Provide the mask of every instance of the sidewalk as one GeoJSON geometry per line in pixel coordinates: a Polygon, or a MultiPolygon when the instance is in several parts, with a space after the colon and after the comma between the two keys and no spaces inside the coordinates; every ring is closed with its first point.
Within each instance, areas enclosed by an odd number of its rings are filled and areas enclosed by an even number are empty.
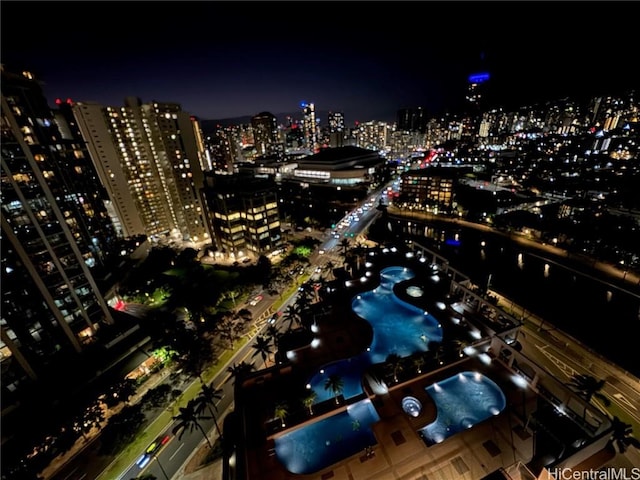
{"type": "MultiPolygon", "coordinates": [[[[64,466],[78,455],[82,454],[88,446],[98,438],[101,432],[100,428],[93,428],[84,438],[80,437],[70,449],[63,454],[53,459],[51,463],[40,472],[40,474],[44,480],[48,480],[58,473],[64,466]]],[[[128,401],[128,404],[135,404],[144,396],[146,392],[160,384],[171,372],[169,368],[165,368],[151,376],[128,401]]],[[[110,417],[117,414],[126,404],[123,402],[112,408],[105,410],[103,425],[107,424],[110,417]]]]}

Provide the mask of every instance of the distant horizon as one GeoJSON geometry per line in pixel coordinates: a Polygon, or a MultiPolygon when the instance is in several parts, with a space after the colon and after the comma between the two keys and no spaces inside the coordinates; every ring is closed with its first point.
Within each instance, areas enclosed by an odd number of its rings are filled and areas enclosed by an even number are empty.
{"type": "MultiPolygon", "coordinates": [[[[523,108],[538,106],[545,103],[561,101],[565,99],[570,101],[583,102],[587,102],[595,98],[602,96],[624,96],[637,91],[637,89],[626,88],[621,91],[616,91],[595,93],[591,95],[585,94],[578,97],[568,96],[544,99],[541,99],[535,102],[523,102],[522,104],[506,106],[496,106],[488,108],[502,108],[506,111],[511,111],[523,108]]],[[[293,111],[279,112],[262,111],[252,114],[240,115],[235,117],[221,118],[203,118],[197,117],[200,122],[220,122],[226,126],[236,120],[245,119],[248,121],[254,116],[264,113],[269,113],[275,116],[281,122],[286,116],[292,116],[297,119],[302,119],[303,115],[302,110],[291,110],[293,111]]],[[[426,108],[423,106],[418,105],[411,107],[401,107],[396,110],[392,119],[387,112],[387,119],[379,118],[371,118],[367,120],[353,120],[350,125],[346,113],[345,116],[345,124],[349,126],[355,126],[355,122],[364,123],[371,121],[380,121],[388,123],[397,123],[397,115],[399,111],[406,108],[411,109],[426,108]]],[[[428,118],[437,118],[442,115],[448,113],[455,115],[464,115],[464,108],[459,108],[458,111],[447,110],[437,113],[430,113],[427,109],[427,114],[428,118]]],[[[339,112],[345,114],[341,109],[328,110],[316,109],[316,116],[320,115],[321,124],[326,124],[326,119],[322,119],[322,115],[327,115],[332,112],[339,112]]]]}
{"type": "Polygon", "coordinates": [[[367,2],[368,21],[355,22],[322,4],[309,18],[286,2],[205,2],[199,1],[127,2],[25,1],[5,0],[1,5],[2,63],[11,68],[30,70],[41,82],[50,106],[59,98],[118,107],[126,97],[137,96],[144,102],[162,101],[179,104],[183,110],[201,119],[220,120],[254,115],[260,112],[293,112],[302,101],[313,102],[319,111],[342,111],[347,124],[377,120],[391,122],[399,109],[422,107],[433,117],[464,108],[469,75],[490,72],[489,86],[495,104],[507,107],[572,96],[596,95],[638,87],[640,79],[628,46],[637,43],[636,13],[631,2],[579,5],[580,11],[608,27],[609,42],[589,40],[570,2],[563,9],[531,8],[527,2],[367,2]],[[150,20],[129,24],[128,14],[134,6],[150,20]]]}

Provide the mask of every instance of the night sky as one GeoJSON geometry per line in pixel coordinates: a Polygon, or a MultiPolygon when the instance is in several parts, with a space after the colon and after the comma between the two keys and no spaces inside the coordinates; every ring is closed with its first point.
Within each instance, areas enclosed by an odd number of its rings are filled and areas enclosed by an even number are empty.
{"type": "Polygon", "coordinates": [[[394,121],[399,108],[422,106],[432,115],[463,109],[467,77],[474,72],[489,71],[492,101],[498,106],[520,106],[540,100],[619,93],[640,86],[638,68],[637,19],[632,2],[482,2],[380,1],[260,2],[176,1],[45,2],[5,0],[1,2],[2,64],[30,70],[42,81],[51,106],[57,97],[121,107],[128,95],[147,101],[179,102],[184,110],[203,119],[225,119],[268,111],[275,114],[300,111],[300,102],[314,102],[317,111],[343,111],[347,124],[372,120],[394,121]]]}

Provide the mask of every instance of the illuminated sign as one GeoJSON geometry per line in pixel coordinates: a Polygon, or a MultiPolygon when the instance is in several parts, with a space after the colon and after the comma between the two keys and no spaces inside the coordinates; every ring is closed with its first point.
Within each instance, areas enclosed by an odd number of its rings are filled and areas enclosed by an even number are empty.
{"type": "Polygon", "coordinates": [[[479,73],[473,74],[468,77],[469,82],[472,83],[482,83],[488,80],[489,80],[490,76],[489,73],[484,72],[486,73],[479,73]]]}

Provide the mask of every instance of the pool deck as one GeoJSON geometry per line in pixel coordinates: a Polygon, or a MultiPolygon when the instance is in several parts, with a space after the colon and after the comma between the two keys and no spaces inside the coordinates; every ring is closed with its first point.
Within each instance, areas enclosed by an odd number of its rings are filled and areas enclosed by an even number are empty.
{"type": "MultiPolygon", "coordinates": [[[[263,480],[292,480],[296,479],[333,480],[443,479],[479,479],[496,470],[519,462],[526,463],[531,459],[533,452],[533,438],[524,428],[519,416],[507,409],[468,430],[456,434],[437,445],[427,446],[418,433],[418,429],[434,421],[436,413],[434,404],[421,395],[425,386],[459,371],[477,367],[468,359],[464,359],[453,371],[450,367],[440,372],[431,372],[408,382],[391,387],[388,393],[376,396],[373,401],[381,420],[371,427],[378,442],[370,452],[362,451],[313,474],[293,474],[286,471],[278,459],[273,448],[260,448],[249,451],[251,470],[248,478],[259,478],[263,480]],[[401,399],[408,393],[415,396],[419,394],[423,409],[418,419],[411,417],[402,410],[401,399]]],[[[529,405],[522,405],[522,393],[515,388],[503,383],[508,381],[505,377],[501,382],[501,387],[512,405],[519,401],[515,408],[534,409],[535,398],[524,399],[529,405]]]]}
{"type": "MultiPolygon", "coordinates": [[[[512,382],[509,370],[498,360],[485,367],[476,359],[464,358],[439,370],[432,371],[401,384],[390,386],[388,392],[375,395],[368,391],[381,420],[371,426],[378,443],[369,451],[364,450],[311,474],[294,474],[287,471],[277,457],[273,437],[265,443],[251,440],[246,444],[247,466],[247,478],[265,480],[456,480],[480,480],[500,469],[505,469],[513,480],[532,478],[520,475],[516,468],[529,462],[534,455],[534,437],[525,424],[530,413],[536,411],[538,398],[530,389],[523,390],[512,382]],[[423,393],[426,386],[466,370],[480,371],[499,385],[505,395],[507,407],[499,414],[488,419],[435,445],[428,446],[418,434],[418,429],[435,419],[435,406],[423,393]],[[415,419],[403,411],[401,399],[408,394],[417,397],[423,405],[422,414],[415,419]]],[[[299,351],[294,362],[300,365],[321,365],[339,358],[347,358],[363,351],[370,343],[372,333],[367,321],[343,321],[353,315],[349,310],[347,300],[334,310],[329,318],[324,319],[319,337],[322,348],[299,351]]],[[[272,396],[285,390],[293,384],[292,378],[269,374],[269,382],[273,388],[258,388],[258,383],[245,391],[249,402],[245,412],[255,416],[260,404],[271,404],[272,396]]],[[[221,477],[218,462],[182,478],[186,480],[201,480],[221,477]]],[[[586,459],[582,467],[599,468],[606,462],[613,465],[599,453],[586,459]]],[[[475,311],[461,302],[457,313],[468,319],[475,311]]],[[[318,409],[313,418],[305,421],[315,421],[332,413],[318,409]]],[[[251,425],[259,425],[255,418],[246,422],[251,425]]],[[[334,412],[344,408],[344,404],[337,407],[334,412]]],[[[304,420],[295,427],[304,425],[304,420]]]]}

